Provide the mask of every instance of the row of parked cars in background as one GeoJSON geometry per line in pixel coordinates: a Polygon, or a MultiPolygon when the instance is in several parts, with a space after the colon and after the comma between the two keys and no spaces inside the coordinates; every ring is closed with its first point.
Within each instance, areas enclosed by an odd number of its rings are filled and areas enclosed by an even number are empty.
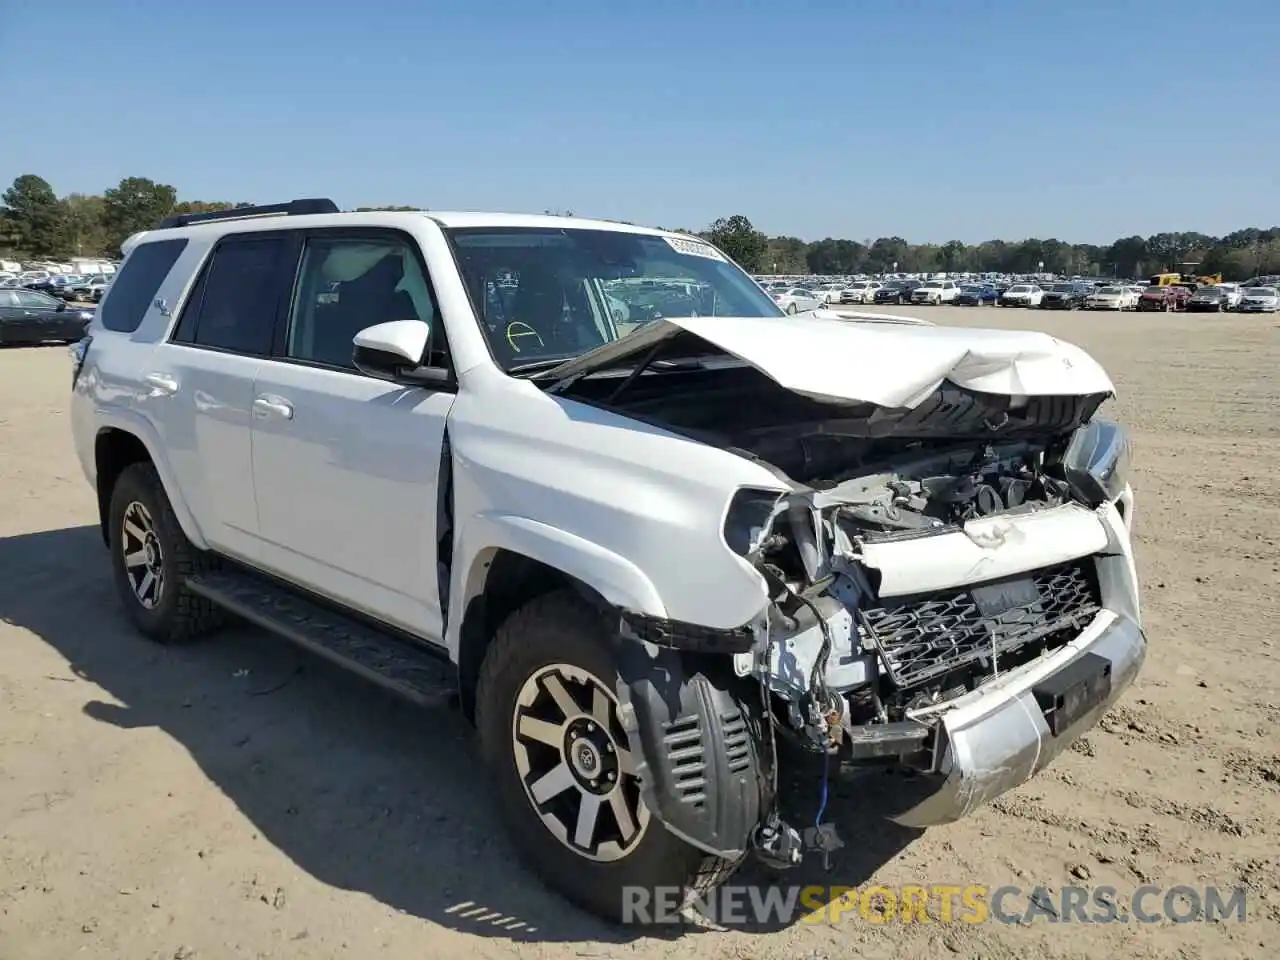
{"type": "Polygon", "coordinates": [[[39,278],[11,277],[0,279],[0,289],[25,289],[44,293],[66,302],[100,302],[111,282],[111,276],[92,275],[88,276],[56,274],[39,278]]]}
{"type": "Polygon", "coordinates": [[[859,279],[842,283],[828,282],[810,285],[764,280],[764,286],[788,314],[837,305],[876,304],[897,304],[1022,307],[1042,309],[1140,311],[1280,312],[1280,284],[1270,285],[1268,277],[1248,284],[1222,283],[1179,283],[1078,280],[1046,281],[935,279],[859,279]]]}

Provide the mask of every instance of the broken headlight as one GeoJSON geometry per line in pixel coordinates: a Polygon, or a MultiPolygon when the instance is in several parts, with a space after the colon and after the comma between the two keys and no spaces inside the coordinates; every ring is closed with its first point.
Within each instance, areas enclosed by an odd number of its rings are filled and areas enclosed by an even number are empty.
{"type": "Polygon", "coordinates": [[[745,488],[739,490],[730,502],[723,525],[723,537],[726,544],[734,553],[744,557],[749,556],[757,550],[770,533],[775,508],[782,494],[774,491],[745,488]]]}
{"type": "Polygon", "coordinates": [[[1064,477],[1077,497],[1093,506],[1112,501],[1120,496],[1128,482],[1130,455],[1130,445],[1128,435],[1124,428],[1112,421],[1094,420],[1076,429],[1062,457],[1064,477]]]}

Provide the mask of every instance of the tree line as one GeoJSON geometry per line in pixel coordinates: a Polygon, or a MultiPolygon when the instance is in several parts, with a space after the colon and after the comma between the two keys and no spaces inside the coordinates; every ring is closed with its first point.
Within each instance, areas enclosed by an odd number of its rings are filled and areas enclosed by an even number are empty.
{"type": "MultiPolygon", "coordinates": [[[[767,236],[741,214],[717,220],[701,230],[681,230],[711,240],[750,272],[813,275],[903,272],[991,272],[1136,277],[1165,270],[1177,271],[1194,262],[1197,274],[1222,273],[1225,279],[1236,280],[1280,272],[1280,227],[1242,229],[1220,237],[1194,232],[1169,232],[1120,238],[1108,245],[1074,244],[1055,239],[991,240],[971,245],[960,241],[914,244],[897,236],[865,241],[829,238],[813,241],[787,236],[767,236]]],[[[166,216],[248,206],[244,201],[180,200],[175,187],[140,177],[127,177],[100,195],[73,193],[59,198],[48,181],[34,174],[23,174],[0,197],[0,254],[19,259],[64,259],[70,257],[115,257],[128,235],[153,227],[166,216]]],[[[357,207],[361,210],[416,210],[413,206],[357,207]]]]}
{"type": "MultiPolygon", "coordinates": [[[[201,213],[253,205],[243,201],[179,200],[176,187],[139,177],[128,177],[99,195],[72,193],[59,198],[48,181],[32,173],[18,176],[0,198],[0,254],[16,259],[57,260],[73,257],[119,257],[121,244],[134,233],[155,227],[159,221],[176,214],[201,213]]],[[[411,206],[388,206],[357,209],[416,210],[411,206]]]]}
{"type": "Polygon", "coordinates": [[[719,219],[700,233],[751,272],[788,275],[873,274],[896,272],[996,272],[1014,274],[1050,273],[1058,275],[1138,278],[1163,271],[1223,275],[1224,280],[1244,280],[1255,276],[1280,273],[1280,227],[1240,229],[1220,238],[1196,232],[1164,232],[1146,237],[1135,235],[1118,239],[1108,245],[1072,244],[1055,239],[991,240],[971,245],[954,239],[942,244],[913,244],[900,237],[882,237],[868,242],[830,238],[814,241],[784,236],[770,237],[755,229],[744,215],[719,219]]]}

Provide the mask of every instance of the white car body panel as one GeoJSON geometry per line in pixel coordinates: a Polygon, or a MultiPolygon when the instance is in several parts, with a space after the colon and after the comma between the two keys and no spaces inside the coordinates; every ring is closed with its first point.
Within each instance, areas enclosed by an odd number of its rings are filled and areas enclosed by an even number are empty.
{"type": "Polygon", "coordinates": [[[1216,285],[1217,288],[1223,291],[1226,296],[1227,302],[1230,308],[1234,308],[1238,306],[1242,296],[1242,292],[1240,286],[1235,283],[1224,283],[1216,285]]]}
{"type": "Polygon", "coordinates": [[[807,295],[798,293],[793,289],[789,289],[780,294],[774,294],[773,298],[776,304],[784,311],[801,313],[816,310],[824,306],[824,301],[817,294],[807,295]]]}
{"type": "Polygon", "coordinates": [[[866,312],[838,307],[829,307],[811,313],[813,317],[825,319],[871,323],[900,324],[915,326],[936,326],[933,322],[923,318],[903,315],[897,315],[874,312],[866,312]]]}
{"type": "Polygon", "coordinates": [[[1012,303],[1023,306],[1038,307],[1042,302],[1044,293],[1043,289],[1037,287],[1029,291],[1020,290],[1015,292],[1012,287],[1001,295],[1000,302],[1012,303]]]}
{"type": "Polygon", "coordinates": [[[446,418],[455,398],[451,392],[407,388],[363,375],[283,362],[263,361],[252,386],[254,399],[280,397],[293,406],[292,419],[255,402],[252,423],[252,473],[258,508],[259,562],[266,570],[412,633],[437,640],[443,633],[435,567],[437,483],[446,418]]]}
{"type": "Polygon", "coordinates": [[[162,376],[171,376],[177,388],[171,395],[156,393],[140,399],[139,411],[156,425],[164,448],[168,451],[179,487],[183,490],[210,548],[250,562],[260,561],[257,532],[258,518],[252,468],[252,426],[250,416],[253,397],[253,380],[262,361],[251,358],[166,343],[157,346],[151,363],[162,376]]]}
{"type": "Polygon", "coordinates": [[[902,324],[850,323],[812,315],[786,319],[705,317],[656,320],[627,338],[607,344],[549,371],[548,379],[584,374],[685,330],[754,366],[785,387],[803,395],[835,402],[864,402],[892,408],[916,406],[946,381],[977,391],[1014,396],[1053,395],[1083,395],[1114,392],[1114,385],[1101,366],[1080,348],[1042,333],[902,324]]]}
{"type": "Polygon", "coordinates": [[[723,516],[733,492],[742,487],[785,491],[776,474],[742,457],[577,401],[548,394],[535,385],[490,368],[469,373],[448,421],[455,462],[455,521],[459,538],[454,548],[449,645],[454,648],[464,606],[483,581],[483,567],[494,548],[507,547],[581,575],[611,602],[645,613],[721,628],[740,627],[759,612],[765,601],[765,585],[752,565],[728,551],[721,534],[723,516]],[[673,544],[679,544],[680,564],[671,563],[673,544]]]}
{"type": "Polygon", "coordinates": [[[851,284],[843,291],[840,298],[841,302],[850,303],[869,303],[874,302],[875,293],[884,285],[880,282],[874,281],[860,281],[851,284]]]}
{"type": "Polygon", "coordinates": [[[1280,299],[1272,289],[1266,287],[1267,293],[1258,293],[1258,288],[1244,288],[1238,309],[1243,312],[1275,312],[1280,311],[1280,299]]]}
{"type": "Polygon", "coordinates": [[[1126,310],[1135,308],[1139,297],[1138,291],[1130,287],[1126,287],[1117,293],[1108,293],[1094,292],[1087,297],[1085,303],[1087,309],[1112,310],[1126,310]]]}
{"type": "Polygon", "coordinates": [[[866,544],[861,548],[864,562],[882,573],[878,592],[883,596],[901,596],[934,591],[1005,577],[1099,552],[1107,546],[1108,536],[1095,512],[1077,504],[1066,504],[1040,512],[982,518],[965,523],[963,530],[922,538],[866,544]]]}

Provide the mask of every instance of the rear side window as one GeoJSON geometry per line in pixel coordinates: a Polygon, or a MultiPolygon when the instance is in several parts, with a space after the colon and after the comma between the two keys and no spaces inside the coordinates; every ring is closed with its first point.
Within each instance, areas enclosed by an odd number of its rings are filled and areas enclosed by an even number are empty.
{"type": "Polygon", "coordinates": [[[264,356],[270,352],[282,288],[281,262],[288,244],[284,238],[276,236],[226,239],[217,246],[187,301],[173,339],[179,342],[247,355],[264,356]]]}
{"type": "Polygon", "coordinates": [[[117,274],[98,312],[99,323],[107,330],[125,333],[131,333],[137,330],[164,280],[187,244],[187,239],[170,239],[142,243],[132,250],[117,274]]]}

